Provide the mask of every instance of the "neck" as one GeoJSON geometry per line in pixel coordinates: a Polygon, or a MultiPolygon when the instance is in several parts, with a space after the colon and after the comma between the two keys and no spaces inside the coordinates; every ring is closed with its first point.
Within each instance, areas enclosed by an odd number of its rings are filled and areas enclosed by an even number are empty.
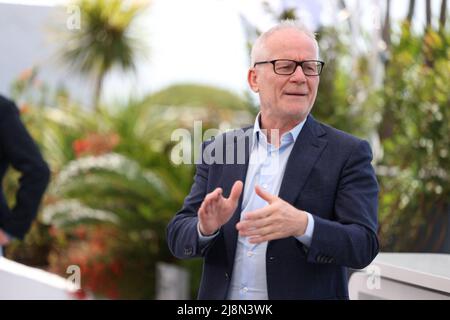
{"type": "Polygon", "coordinates": [[[304,120],[304,118],[296,119],[298,118],[294,118],[285,119],[277,117],[272,117],[268,115],[261,113],[260,120],[260,128],[266,130],[267,141],[278,148],[281,142],[281,137],[287,132],[288,132],[304,120]]]}

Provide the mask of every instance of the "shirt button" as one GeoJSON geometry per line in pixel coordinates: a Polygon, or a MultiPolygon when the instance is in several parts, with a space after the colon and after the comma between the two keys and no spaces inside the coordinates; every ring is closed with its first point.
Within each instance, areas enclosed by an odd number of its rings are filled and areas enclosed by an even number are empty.
{"type": "Polygon", "coordinates": [[[262,186],[265,190],[266,188],[267,190],[268,186],[267,184],[263,184],[262,186]]]}
{"type": "Polygon", "coordinates": [[[248,288],[247,287],[243,287],[242,290],[244,293],[248,292],[248,288]]]}
{"type": "Polygon", "coordinates": [[[248,253],[247,251],[247,256],[250,257],[254,256],[253,255],[253,252],[249,251],[248,253]]]}

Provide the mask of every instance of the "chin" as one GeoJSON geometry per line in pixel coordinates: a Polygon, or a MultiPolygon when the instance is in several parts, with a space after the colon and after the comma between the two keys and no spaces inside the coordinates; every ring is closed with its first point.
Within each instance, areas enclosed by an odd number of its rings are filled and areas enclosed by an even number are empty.
{"type": "Polygon", "coordinates": [[[290,105],[292,106],[287,106],[284,108],[283,109],[285,112],[285,114],[291,117],[295,118],[302,118],[306,115],[307,115],[309,111],[309,107],[308,106],[290,105]]]}

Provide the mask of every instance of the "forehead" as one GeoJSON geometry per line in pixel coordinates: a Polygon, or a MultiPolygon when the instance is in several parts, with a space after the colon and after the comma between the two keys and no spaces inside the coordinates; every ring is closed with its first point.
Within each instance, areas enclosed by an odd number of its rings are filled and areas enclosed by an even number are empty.
{"type": "Polygon", "coordinates": [[[296,60],[315,59],[317,58],[317,49],[315,40],[299,30],[293,29],[282,29],[276,31],[267,38],[264,46],[269,59],[283,58],[296,60]]]}

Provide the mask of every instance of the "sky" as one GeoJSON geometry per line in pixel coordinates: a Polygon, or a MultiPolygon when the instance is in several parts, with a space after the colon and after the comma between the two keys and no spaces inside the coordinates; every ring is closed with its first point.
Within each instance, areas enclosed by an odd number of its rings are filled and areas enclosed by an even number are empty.
{"type": "MultiPolygon", "coordinates": [[[[261,0],[152,0],[148,11],[144,12],[138,22],[138,29],[149,50],[147,58],[138,58],[137,74],[124,74],[119,70],[115,70],[106,78],[103,97],[106,102],[126,100],[129,96],[140,97],[175,83],[195,82],[221,87],[241,95],[248,90],[247,82],[248,54],[245,44],[246,40],[240,17],[242,14],[253,24],[263,30],[269,28],[274,23],[264,11],[261,0]]],[[[342,12],[338,14],[332,0],[270,0],[271,5],[275,10],[293,3],[299,4],[306,9],[298,13],[311,27],[317,26],[317,20],[330,24],[344,24],[348,15],[342,12]],[[308,14],[309,11],[316,11],[315,15],[308,14]]],[[[352,17],[359,19],[367,30],[376,26],[376,12],[373,8],[376,3],[384,4],[385,0],[346,0],[352,12],[360,12],[352,17]]],[[[15,3],[35,5],[57,5],[66,4],[65,0],[0,0],[0,3],[15,3]]],[[[392,0],[392,15],[394,20],[404,18],[409,0],[392,0]]],[[[417,0],[416,21],[419,28],[424,22],[425,0],[417,0]]],[[[440,1],[432,1],[436,13],[439,8],[440,1]]]]}

